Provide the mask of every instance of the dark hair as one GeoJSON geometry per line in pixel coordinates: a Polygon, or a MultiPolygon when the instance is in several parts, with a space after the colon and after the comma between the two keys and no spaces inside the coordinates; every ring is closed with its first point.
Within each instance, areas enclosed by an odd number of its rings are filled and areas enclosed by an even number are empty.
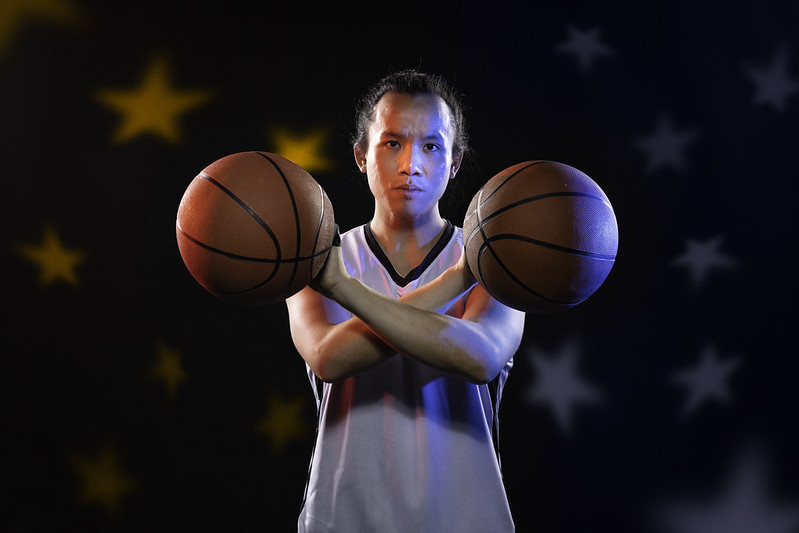
{"type": "Polygon", "coordinates": [[[469,148],[469,141],[465,121],[463,105],[460,96],[443,77],[420,72],[414,69],[407,69],[390,74],[371,86],[359,102],[356,112],[355,132],[351,140],[353,145],[358,147],[365,152],[367,147],[369,128],[373,119],[374,109],[381,98],[388,93],[396,93],[413,95],[422,94],[435,94],[442,98],[451,110],[455,124],[455,136],[453,146],[453,153],[465,155],[469,148]]]}

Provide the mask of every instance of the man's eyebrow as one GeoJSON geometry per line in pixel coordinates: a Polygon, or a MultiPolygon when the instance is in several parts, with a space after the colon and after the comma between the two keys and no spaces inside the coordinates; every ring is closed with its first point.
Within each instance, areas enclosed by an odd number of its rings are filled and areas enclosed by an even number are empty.
{"type": "Polygon", "coordinates": [[[422,139],[427,140],[436,140],[443,141],[444,138],[445,137],[438,132],[435,132],[429,134],[422,139]]]}
{"type": "MultiPolygon", "coordinates": [[[[404,133],[391,130],[385,130],[380,133],[380,138],[402,138],[408,136],[404,133]]],[[[424,136],[421,140],[428,141],[434,140],[437,141],[444,141],[444,136],[439,132],[433,132],[424,136]]]]}

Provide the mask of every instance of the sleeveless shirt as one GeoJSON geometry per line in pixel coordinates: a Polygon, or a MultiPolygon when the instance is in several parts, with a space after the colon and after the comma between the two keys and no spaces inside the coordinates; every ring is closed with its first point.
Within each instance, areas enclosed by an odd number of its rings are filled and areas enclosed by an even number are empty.
{"type": "MultiPolygon", "coordinates": [[[[498,411],[502,390],[513,362],[512,358],[494,381],[485,385],[470,384],[399,354],[342,382],[322,383],[306,365],[317,403],[317,431],[298,528],[300,533],[423,533],[458,532],[495,533],[515,530],[502,479],[498,450],[498,411]]],[[[434,279],[459,260],[463,247],[462,229],[447,223],[447,228],[423,262],[403,278],[397,274],[366,224],[342,234],[341,245],[347,271],[371,288],[395,299],[434,279]]],[[[461,317],[465,303],[464,296],[446,314],[461,317]]]]}

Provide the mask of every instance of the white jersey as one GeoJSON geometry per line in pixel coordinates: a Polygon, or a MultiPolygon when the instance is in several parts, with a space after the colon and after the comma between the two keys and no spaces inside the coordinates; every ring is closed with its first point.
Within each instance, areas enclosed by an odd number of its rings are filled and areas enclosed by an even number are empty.
{"type": "MultiPolygon", "coordinates": [[[[298,532],[373,533],[506,532],[515,530],[501,476],[497,444],[499,402],[512,359],[492,383],[480,386],[455,378],[399,354],[382,363],[338,383],[324,383],[307,369],[318,404],[318,427],[302,511],[298,523],[298,532]]],[[[395,299],[434,279],[459,260],[463,247],[462,229],[449,225],[427,258],[404,278],[398,276],[366,224],[343,234],[341,244],[347,272],[372,288],[395,299]]],[[[462,316],[464,301],[459,301],[447,314],[462,316]]]]}

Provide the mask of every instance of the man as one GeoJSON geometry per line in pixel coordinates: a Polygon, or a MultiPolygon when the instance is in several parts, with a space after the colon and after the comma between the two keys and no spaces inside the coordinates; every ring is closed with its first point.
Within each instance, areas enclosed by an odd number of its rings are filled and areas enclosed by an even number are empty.
{"type": "Polygon", "coordinates": [[[455,178],[467,148],[462,110],[453,90],[440,78],[410,70],[387,76],[370,89],[359,111],[353,149],[357,166],[366,177],[376,205],[371,221],[342,235],[340,247],[334,247],[322,271],[312,285],[287,300],[292,337],[307,366],[318,404],[319,424],[304,502],[298,525],[300,532],[368,532],[513,531],[513,524],[499,468],[497,437],[499,400],[524,328],[524,314],[500,304],[476,283],[462,255],[463,231],[441,217],[438,204],[450,181],[455,178]]]}

